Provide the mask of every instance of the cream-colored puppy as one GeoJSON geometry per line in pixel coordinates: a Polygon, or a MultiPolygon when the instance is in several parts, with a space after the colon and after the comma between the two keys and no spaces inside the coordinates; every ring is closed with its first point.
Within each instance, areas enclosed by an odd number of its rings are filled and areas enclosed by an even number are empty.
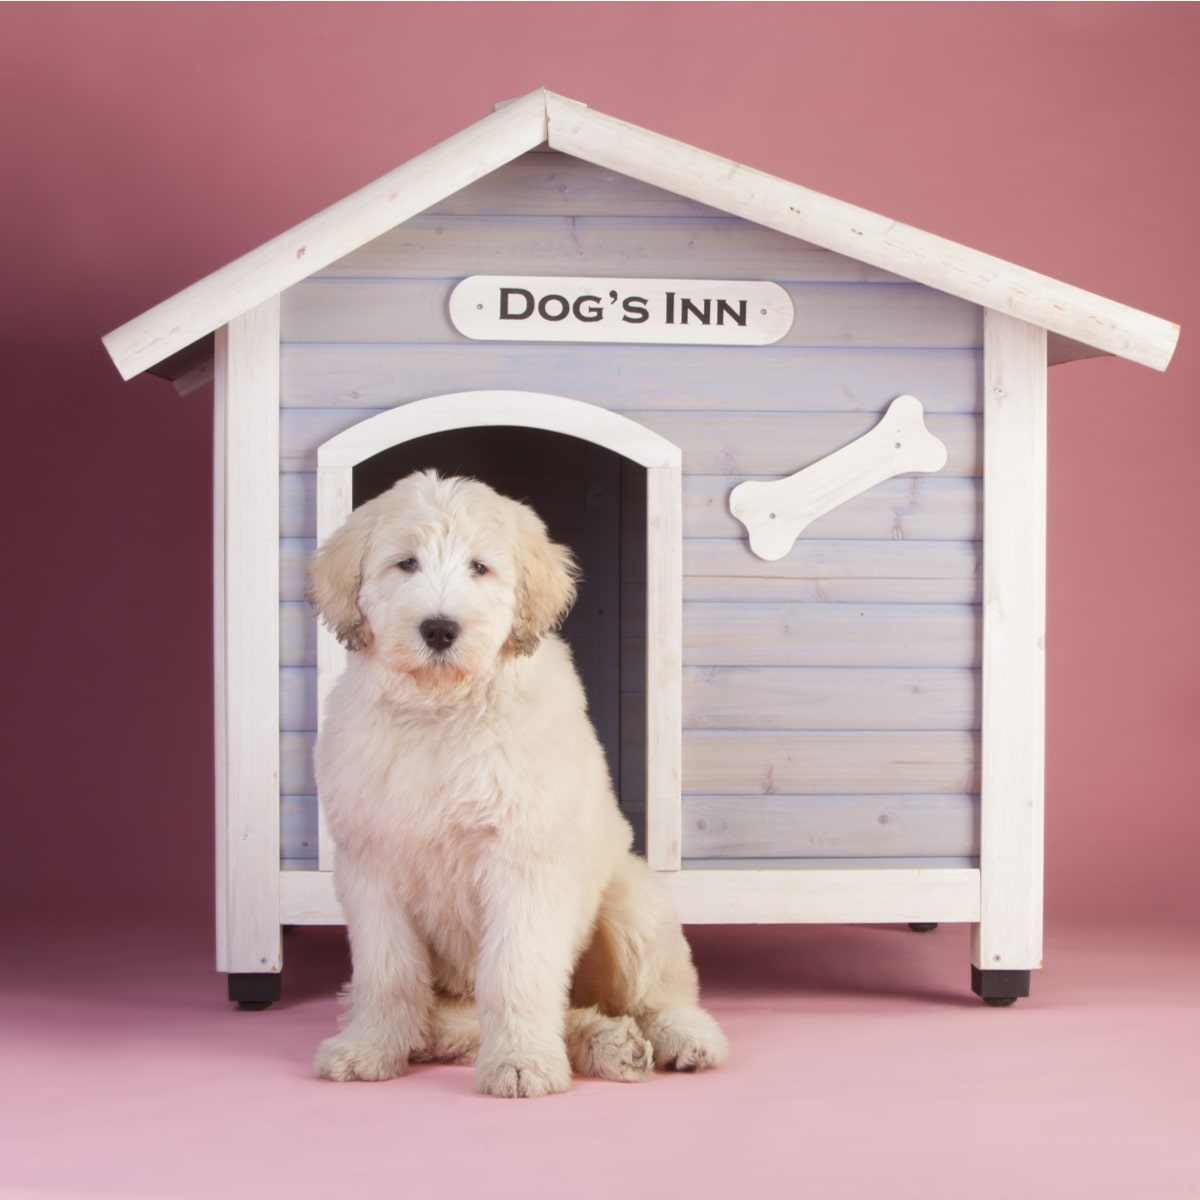
{"type": "Polygon", "coordinates": [[[724,1035],[698,1003],[698,979],[677,918],[652,872],[630,852],[631,830],[616,805],[601,747],[587,716],[585,695],[565,644],[552,632],[575,599],[575,569],[568,551],[551,542],[535,513],[476,481],[422,472],[359,508],[317,553],[310,567],[310,600],[350,652],[348,667],[332,693],[316,750],[317,781],[336,845],[335,883],[352,942],[353,974],[342,1031],[319,1046],[316,1074],[334,1080],[380,1080],[403,1074],[410,1061],[474,1061],[476,1089],[501,1096],[535,1096],[567,1089],[572,1071],[629,1081],[645,1078],[656,1064],[686,1070],[717,1066],[728,1054],[724,1035]]]}

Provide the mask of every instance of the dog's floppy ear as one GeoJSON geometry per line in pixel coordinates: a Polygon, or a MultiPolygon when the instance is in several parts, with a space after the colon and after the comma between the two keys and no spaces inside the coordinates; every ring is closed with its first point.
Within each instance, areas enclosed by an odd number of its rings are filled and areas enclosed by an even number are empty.
{"type": "Polygon", "coordinates": [[[361,650],[370,644],[371,636],[369,625],[359,606],[359,591],[362,580],[362,565],[375,521],[375,506],[369,503],[354,511],[338,530],[326,540],[309,561],[306,597],[341,644],[350,651],[361,650]]]}
{"type": "Polygon", "coordinates": [[[550,540],[544,524],[529,508],[520,505],[517,520],[518,537],[517,554],[519,576],[516,610],[509,645],[517,655],[530,655],[535,651],[542,637],[560,624],[574,603],[579,572],[570,550],[550,540]]]}

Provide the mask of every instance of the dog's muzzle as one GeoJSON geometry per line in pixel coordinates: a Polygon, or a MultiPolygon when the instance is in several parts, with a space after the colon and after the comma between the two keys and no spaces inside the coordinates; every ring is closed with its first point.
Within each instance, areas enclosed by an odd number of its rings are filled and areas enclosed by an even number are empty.
{"type": "Polygon", "coordinates": [[[450,649],[461,632],[461,626],[456,622],[444,617],[435,617],[424,620],[419,627],[420,635],[429,649],[440,655],[450,649]]]}

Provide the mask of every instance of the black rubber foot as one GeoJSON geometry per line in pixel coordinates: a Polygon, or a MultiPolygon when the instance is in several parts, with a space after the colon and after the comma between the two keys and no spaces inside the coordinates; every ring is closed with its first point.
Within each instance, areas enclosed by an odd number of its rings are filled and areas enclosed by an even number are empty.
{"type": "Polygon", "coordinates": [[[1006,1007],[1015,1003],[1017,999],[1029,997],[1031,972],[1027,970],[984,970],[972,965],[971,987],[974,992],[988,1005],[994,1007],[1006,1007]]]}
{"type": "Polygon", "coordinates": [[[277,973],[231,973],[227,975],[229,999],[237,1004],[239,1008],[249,1011],[261,1011],[280,999],[281,993],[281,975],[277,973]]]}
{"type": "Polygon", "coordinates": [[[909,922],[908,926],[911,931],[921,933],[928,933],[938,928],[938,922],[909,922]]]}

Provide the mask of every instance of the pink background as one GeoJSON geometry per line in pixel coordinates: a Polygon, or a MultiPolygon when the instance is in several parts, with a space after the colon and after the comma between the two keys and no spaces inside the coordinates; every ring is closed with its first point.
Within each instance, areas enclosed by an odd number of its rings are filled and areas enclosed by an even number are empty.
{"type": "Polygon", "coordinates": [[[1200,444],[1200,224],[1197,220],[1200,8],[1193,4],[540,4],[0,5],[0,316],[5,388],[5,787],[0,882],[0,1197],[50,1200],[394,1194],[416,1197],[774,1197],[1179,1197],[1200,1195],[1195,1149],[1200,815],[1195,749],[1200,713],[1196,449],[1200,444]],[[729,1033],[734,1057],[722,1070],[628,1087],[588,1079],[533,1108],[473,1097],[469,1070],[427,1066],[395,1084],[334,1086],[311,1079],[311,1052],[335,1028],[336,990],[348,971],[341,932],[304,929],[288,938],[283,1001],[264,1014],[237,1012],[212,968],[210,395],[179,398],[160,380],[121,382],[99,343],[105,332],[489,112],[493,103],[542,84],[613,114],[1182,323],[1184,337],[1166,375],[1110,359],[1065,365],[1051,374],[1047,960],[1028,1001],[997,1011],[967,992],[968,930],[797,926],[691,931],[707,1002],[729,1033]]]}
{"type": "Polygon", "coordinates": [[[210,394],[178,399],[169,385],[146,377],[122,384],[100,345],[100,335],[490,111],[492,103],[542,84],[602,110],[1182,323],[1182,344],[1166,375],[1111,359],[1064,365],[1051,374],[1047,916],[1051,919],[1194,921],[1200,901],[1194,870],[1200,831],[1195,745],[1200,711],[1196,449],[1200,444],[1200,302],[1197,298],[1200,78],[1194,66],[1200,11],[1190,4],[583,4],[0,5],[0,122],[5,412],[6,571],[4,909],[19,914],[152,912],[204,924],[211,910],[210,394]]]}

